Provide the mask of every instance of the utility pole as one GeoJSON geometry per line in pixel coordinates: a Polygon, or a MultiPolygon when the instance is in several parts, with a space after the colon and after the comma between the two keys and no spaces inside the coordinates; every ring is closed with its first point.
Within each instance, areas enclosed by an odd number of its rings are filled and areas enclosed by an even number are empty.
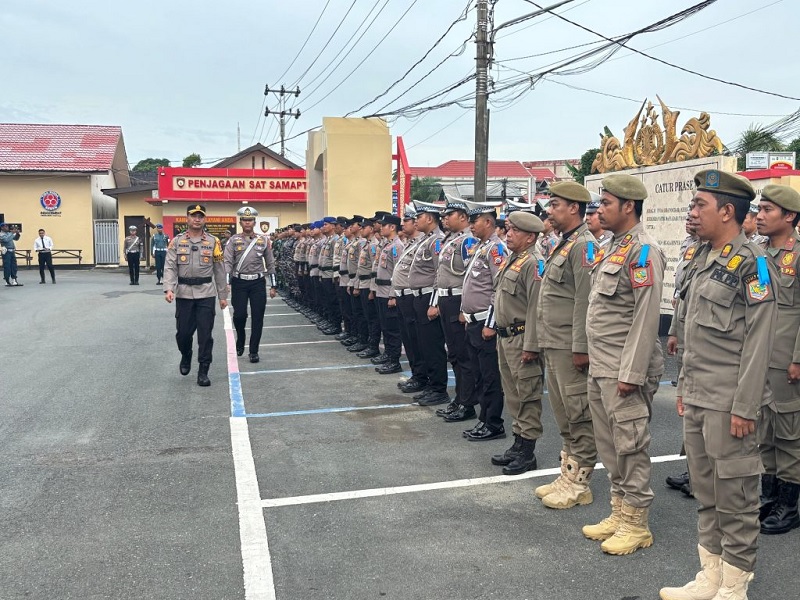
{"type": "Polygon", "coordinates": [[[266,84],[264,94],[266,96],[272,93],[276,95],[279,103],[278,110],[271,110],[268,106],[265,111],[265,116],[275,114],[279,116],[280,130],[280,140],[281,142],[280,155],[285,157],[285,124],[287,116],[298,119],[301,115],[300,110],[290,111],[286,111],[286,101],[289,96],[299,97],[300,91],[298,86],[295,91],[288,90],[288,92],[283,85],[278,89],[271,89],[266,84]]]}
{"type": "Polygon", "coordinates": [[[488,0],[478,0],[477,4],[476,63],[475,143],[474,176],[474,202],[486,202],[488,159],[488,136],[489,130],[488,121],[487,98],[489,54],[489,45],[487,41],[488,27],[488,0]]]}

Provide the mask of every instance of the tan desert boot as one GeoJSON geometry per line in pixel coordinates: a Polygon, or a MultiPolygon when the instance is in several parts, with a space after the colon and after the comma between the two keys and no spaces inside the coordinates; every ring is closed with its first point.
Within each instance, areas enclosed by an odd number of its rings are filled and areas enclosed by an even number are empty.
{"type": "Polygon", "coordinates": [[[700,559],[701,569],[697,574],[694,580],[679,588],[661,588],[660,593],[661,600],[713,600],[719,590],[722,579],[721,556],[713,554],[698,544],[698,551],[700,559]]]}
{"type": "Polygon", "coordinates": [[[722,562],[722,583],[717,593],[712,600],[747,600],[747,591],[749,583],[754,577],[754,573],[741,570],[723,561],[722,562]]]}
{"type": "Polygon", "coordinates": [[[588,467],[580,468],[577,462],[571,456],[567,460],[566,474],[554,491],[543,498],[543,504],[549,508],[558,509],[568,509],[577,505],[587,505],[593,503],[593,495],[588,484],[594,468],[588,467]]]}
{"type": "Polygon", "coordinates": [[[601,541],[606,540],[614,535],[621,522],[621,517],[622,497],[611,495],[611,514],[599,523],[594,525],[587,525],[582,528],[583,535],[589,539],[601,541]]]}
{"type": "Polygon", "coordinates": [[[536,488],[534,492],[537,498],[541,499],[556,490],[556,486],[566,474],[567,462],[568,455],[564,451],[560,451],[560,461],[561,473],[557,479],[550,483],[542,485],[536,488]]]}
{"type": "Polygon", "coordinates": [[[648,526],[648,508],[636,508],[623,502],[620,517],[621,522],[615,533],[601,544],[601,550],[606,553],[614,555],[629,555],[638,549],[650,547],[653,543],[653,537],[648,526]]]}

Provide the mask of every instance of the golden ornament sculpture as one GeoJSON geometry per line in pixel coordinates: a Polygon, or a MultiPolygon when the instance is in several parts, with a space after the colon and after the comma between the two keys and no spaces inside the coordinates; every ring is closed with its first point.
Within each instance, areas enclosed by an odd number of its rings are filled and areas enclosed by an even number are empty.
{"type": "Polygon", "coordinates": [[[659,116],[653,103],[645,100],[637,113],[624,130],[624,141],[622,145],[606,126],[601,137],[601,148],[592,164],[591,173],[603,173],[644,166],[650,166],[705,157],[722,152],[723,144],[714,130],[710,130],[710,116],[705,112],[688,120],[681,130],[681,136],[677,137],[677,121],[681,111],[671,111],[657,95],[662,111],[663,130],[659,120],[659,116]]]}

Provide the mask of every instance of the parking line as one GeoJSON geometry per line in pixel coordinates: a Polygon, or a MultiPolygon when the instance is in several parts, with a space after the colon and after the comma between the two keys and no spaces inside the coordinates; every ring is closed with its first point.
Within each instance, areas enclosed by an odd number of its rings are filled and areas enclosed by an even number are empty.
{"type": "MultiPolygon", "coordinates": [[[[263,329],[271,329],[284,328],[307,327],[316,327],[316,325],[312,324],[298,324],[296,325],[288,325],[268,326],[264,326],[263,329]]],[[[248,326],[246,329],[250,329],[248,326]]]]}
{"type": "MultiPolygon", "coordinates": [[[[509,476],[505,475],[420,484],[331,493],[269,499],[262,499],[261,506],[265,508],[272,508],[347,500],[447,489],[512,482],[527,479],[556,475],[560,473],[560,467],[526,472],[520,475],[509,476]]],[[[677,454],[650,458],[652,463],[672,462],[686,458],[677,454]]],[[[595,470],[604,469],[603,463],[597,463],[595,470]]]]}
{"type": "Polygon", "coordinates": [[[325,340],[306,341],[300,342],[294,342],[274,343],[270,343],[260,344],[260,347],[283,346],[313,344],[336,343],[338,340],[329,340],[327,339],[325,340]]]}
{"type": "Polygon", "coordinates": [[[265,313],[264,317],[285,316],[303,316],[298,313],[295,312],[291,313],[265,313]]]}
{"type": "Polygon", "coordinates": [[[316,409],[312,409],[256,414],[246,414],[245,416],[249,418],[262,418],[316,414],[334,413],[356,411],[400,408],[419,407],[419,405],[414,403],[410,403],[356,407],[347,407],[316,409]]]}

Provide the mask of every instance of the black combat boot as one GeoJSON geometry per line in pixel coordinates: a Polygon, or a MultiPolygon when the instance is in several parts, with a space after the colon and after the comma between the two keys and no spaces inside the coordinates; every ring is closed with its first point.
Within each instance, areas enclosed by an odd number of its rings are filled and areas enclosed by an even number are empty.
{"type": "Polygon", "coordinates": [[[760,503],[759,520],[763,522],[771,512],[772,508],[776,501],[778,496],[778,480],[774,474],[761,474],[761,488],[760,503]]]}
{"type": "Polygon", "coordinates": [[[375,368],[376,372],[382,375],[388,375],[402,372],[402,368],[400,364],[398,359],[394,359],[390,358],[387,362],[381,364],[375,368]]]}
{"type": "Polygon", "coordinates": [[[800,485],[784,481],[776,478],[778,489],[778,497],[769,514],[761,524],[761,533],[769,535],[786,533],[800,526],[800,514],[798,514],[798,498],[800,495],[800,485]]]}
{"type": "Polygon", "coordinates": [[[182,353],[182,357],[179,366],[179,368],[181,375],[188,375],[191,369],[192,357],[192,353],[191,351],[187,353],[182,353]]]}
{"type": "Polygon", "coordinates": [[[499,466],[504,466],[509,465],[520,452],[523,442],[523,438],[518,435],[514,435],[514,441],[511,447],[507,449],[504,453],[491,456],[491,464],[499,466]]]}
{"type": "Polygon", "coordinates": [[[393,359],[384,352],[370,359],[370,362],[375,365],[380,365],[388,362],[393,359]]]}
{"type": "Polygon", "coordinates": [[[680,491],[683,486],[689,484],[690,479],[688,471],[687,471],[679,475],[671,475],[666,478],[666,484],[669,488],[680,491]]]}
{"type": "Polygon", "coordinates": [[[503,474],[508,475],[517,475],[537,468],[537,460],[534,452],[535,448],[536,440],[532,440],[521,438],[521,444],[520,451],[514,456],[512,461],[502,469],[503,474]]]}
{"type": "Polygon", "coordinates": [[[211,383],[208,377],[208,373],[210,365],[207,363],[200,363],[199,365],[197,379],[197,385],[205,387],[210,386],[211,383]]]}

